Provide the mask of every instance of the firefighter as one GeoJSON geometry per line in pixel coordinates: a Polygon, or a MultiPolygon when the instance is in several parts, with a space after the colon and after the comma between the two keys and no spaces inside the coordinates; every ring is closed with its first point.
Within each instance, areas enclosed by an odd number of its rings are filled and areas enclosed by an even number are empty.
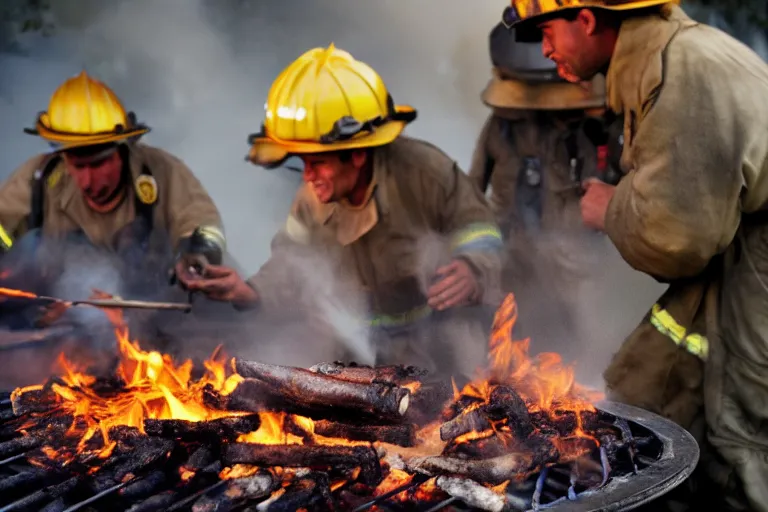
{"type": "Polygon", "coordinates": [[[516,293],[520,315],[520,334],[531,338],[539,350],[556,350],[570,359],[579,356],[579,341],[586,341],[587,333],[581,334],[578,313],[584,286],[595,263],[590,257],[605,242],[582,224],[579,204],[583,182],[595,178],[611,183],[618,182],[621,122],[606,116],[604,82],[599,76],[584,85],[572,84],[560,78],[553,63],[542,56],[538,43],[515,42],[514,33],[500,23],[491,32],[489,38],[493,75],[482,95],[482,101],[492,109],[478,140],[469,174],[484,194],[490,186],[490,204],[502,232],[507,238],[506,260],[503,270],[503,290],[516,293]]]}
{"type": "Polygon", "coordinates": [[[280,74],[269,92],[262,132],[251,137],[250,161],[258,166],[273,166],[295,154],[304,161],[304,182],[296,196],[284,229],[274,237],[272,257],[252,278],[244,282],[233,269],[210,266],[204,279],[195,280],[185,275],[185,285],[214,297],[244,305],[296,307],[302,290],[310,295],[310,280],[330,270],[318,263],[285,271],[292,255],[307,248],[327,254],[332,266],[327,283],[345,291],[339,295],[364,299],[363,316],[371,332],[375,363],[405,363],[418,365],[438,374],[453,374],[459,379],[468,378],[484,361],[487,338],[482,324],[475,320],[482,304],[498,304],[501,237],[488,205],[472,182],[446,154],[430,144],[400,135],[417,114],[413,108],[395,104],[380,76],[369,66],[333,46],[308,50],[280,74]]]}
{"type": "MultiPolygon", "coordinates": [[[[194,253],[204,253],[218,263],[226,245],[219,212],[201,184],[182,161],[162,150],[137,142],[150,128],[137,122],[133,113],[127,113],[112,90],[104,84],[83,72],[67,80],[52,94],[47,111],[39,114],[35,127],[24,131],[41,137],[50,143],[53,151],[30,158],[0,186],[0,239],[4,255],[0,263],[9,276],[4,283],[27,289],[33,286],[31,276],[24,268],[43,274],[49,272],[48,264],[61,258],[58,249],[79,243],[107,254],[120,254],[122,264],[133,279],[141,279],[140,272],[131,272],[130,267],[138,265],[151,249],[168,245],[169,263],[173,266],[173,251],[178,252],[180,259],[194,253]]],[[[143,269],[150,272],[155,261],[143,269]]],[[[166,283],[169,270],[163,270],[166,283]]]]}
{"type": "Polygon", "coordinates": [[[688,426],[698,412],[702,386],[707,433],[700,464],[709,480],[702,490],[713,494],[707,504],[722,510],[768,510],[768,323],[765,318],[768,302],[768,227],[765,214],[768,193],[768,65],[749,48],[723,32],[690,19],[679,6],[656,0],[633,1],[579,0],[514,0],[504,14],[505,24],[543,36],[543,53],[557,63],[560,75],[572,81],[588,79],[600,72],[606,73],[609,107],[625,115],[623,162],[627,173],[617,186],[591,183],[581,203],[585,223],[606,232],[625,260],[635,268],[670,284],[667,293],[653,306],[644,323],[625,341],[605,375],[608,386],[621,398],[666,413],[688,426]]]}

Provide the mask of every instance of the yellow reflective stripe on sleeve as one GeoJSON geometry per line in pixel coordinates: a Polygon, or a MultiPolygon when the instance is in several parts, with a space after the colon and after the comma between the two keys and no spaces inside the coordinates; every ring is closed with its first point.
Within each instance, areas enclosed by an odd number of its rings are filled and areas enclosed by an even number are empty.
{"type": "Polygon", "coordinates": [[[224,234],[222,230],[215,226],[202,226],[198,228],[198,229],[201,234],[208,239],[214,242],[222,251],[226,249],[226,239],[224,234]]]}
{"type": "Polygon", "coordinates": [[[427,317],[432,313],[432,309],[427,305],[396,315],[375,315],[370,321],[370,325],[373,327],[398,327],[410,324],[427,317]]]}
{"type": "Polygon", "coordinates": [[[309,229],[292,214],[288,218],[285,225],[285,230],[289,238],[298,244],[307,245],[310,241],[310,234],[309,229]]]}
{"type": "Polygon", "coordinates": [[[470,249],[476,247],[480,249],[484,249],[501,247],[502,243],[502,236],[500,231],[497,226],[489,223],[476,223],[468,226],[462,229],[452,236],[452,251],[458,251],[465,249],[470,249]]]}
{"type": "Polygon", "coordinates": [[[661,308],[657,303],[652,308],[650,319],[651,324],[661,333],[670,338],[676,345],[681,346],[694,355],[705,361],[708,356],[708,340],[705,336],[695,333],[688,334],[685,328],[679,324],[667,311],[661,308]]]}
{"type": "Polygon", "coordinates": [[[6,251],[10,249],[13,244],[13,239],[11,237],[0,223],[0,244],[6,251]]]}

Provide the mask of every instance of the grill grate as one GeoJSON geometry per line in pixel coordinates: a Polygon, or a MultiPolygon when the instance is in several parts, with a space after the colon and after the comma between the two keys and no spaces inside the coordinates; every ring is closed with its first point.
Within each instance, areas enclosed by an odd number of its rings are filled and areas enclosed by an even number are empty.
{"type": "MultiPolygon", "coordinates": [[[[612,415],[626,440],[632,439],[626,449],[632,451],[625,468],[610,468],[611,478],[608,478],[607,456],[603,447],[600,457],[604,476],[601,487],[581,491],[574,486],[570,470],[565,467],[549,467],[525,481],[508,487],[506,495],[507,505],[520,510],[584,511],[599,510],[628,510],[650,501],[674,488],[690,475],[698,459],[698,449],[694,440],[687,432],[668,421],[636,408],[607,402],[597,405],[602,412],[612,415]]],[[[0,461],[0,512],[12,512],[32,510],[47,512],[106,511],[128,510],[134,512],[158,510],[169,511],[188,511],[201,496],[219,493],[228,482],[219,480],[220,464],[183,485],[178,477],[167,476],[180,472],[172,457],[160,468],[141,469],[122,482],[100,488],[95,475],[76,476],[47,472],[29,461],[27,455],[36,450],[38,446],[14,451],[0,461]],[[145,486],[144,492],[125,498],[125,489],[137,487],[139,483],[145,486]]],[[[399,503],[398,496],[405,492],[411,495],[431,479],[417,474],[410,482],[354,508],[353,512],[376,510],[435,512],[443,510],[479,510],[467,504],[465,496],[451,496],[438,502],[399,503]]],[[[7,394],[0,394],[0,415],[9,409],[10,401],[7,394]]],[[[250,503],[245,507],[220,508],[216,510],[263,510],[250,503]]]]}

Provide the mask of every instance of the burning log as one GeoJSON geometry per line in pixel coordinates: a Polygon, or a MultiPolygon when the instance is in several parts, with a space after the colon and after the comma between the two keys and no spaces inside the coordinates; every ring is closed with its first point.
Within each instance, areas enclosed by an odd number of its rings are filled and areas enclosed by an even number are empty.
{"type": "Polygon", "coordinates": [[[247,379],[253,379],[264,385],[263,389],[273,395],[289,401],[309,407],[326,407],[359,410],[382,418],[399,419],[407,412],[410,400],[410,390],[379,383],[365,384],[346,381],[309,371],[304,369],[237,360],[236,365],[237,372],[247,379]]]}
{"type": "Polygon", "coordinates": [[[51,390],[50,385],[55,382],[51,380],[43,386],[36,386],[35,389],[28,389],[22,388],[14,392],[11,397],[11,403],[13,411],[16,416],[20,416],[31,413],[45,413],[50,411],[58,406],[57,399],[57,395],[51,390]]]}
{"type": "Polygon", "coordinates": [[[259,473],[255,475],[230,480],[223,489],[217,489],[217,492],[201,496],[192,506],[192,512],[227,512],[250,500],[256,500],[267,496],[280,485],[280,481],[274,478],[268,473],[259,473]]]}
{"type": "Polygon", "coordinates": [[[480,432],[490,429],[491,425],[487,418],[484,410],[479,408],[457,416],[453,419],[442,424],[440,428],[440,438],[444,441],[448,441],[465,434],[473,431],[480,432]]]}
{"type": "Polygon", "coordinates": [[[529,473],[537,468],[556,461],[559,455],[553,445],[549,444],[545,450],[543,442],[540,450],[518,453],[510,453],[496,457],[478,460],[467,460],[442,456],[422,457],[411,460],[408,465],[411,470],[433,476],[451,474],[465,476],[474,480],[493,484],[495,485],[529,473]]]}
{"type": "Polygon", "coordinates": [[[416,381],[427,374],[426,370],[414,366],[394,365],[379,366],[375,367],[362,365],[358,365],[354,363],[347,365],[340,362],[332,363],[321,363],[311,367],[310,371],[347,381],[365,384],[371,384],[376,382],[385,383],[389,383],[393,385],[400,385],[409,381],[416,381]]]}
{"type": "Polygon", "coordinates": [[[260,419],[258,414],[252,414],[247,416],[233,417],[228,417],[207,421],[191,421],[167,419],[145,419],[144,424],[144,429],[147,434],[152,436],[189,441],[234,440],[241,434],[257,430],[260,425],[260,419]]]}
{"type": "Polygon", "coordinates": [[[339,438],[357,441],[366,441],[370,442],[379,441],[405,447],[410,447],[415,445],[415,426],[411,424],[397,425],[383,425],[379,426],[371,425],[352,425],[324,420],[319,420],[314,422],[314,432],[325,437],[339,438]]]}
{"type": "Polygon", "coordinates": [[[223,447],[221,459],[225,465],[239,464],[248,464],[262,467],[267,466],[297,467],[318,469],[337,468],[361,468],[360,478],[362,482],[373,485],[381,481],[381,470],[377,453],[371,446],[347,446],[269,445],[246,443],[233,443],[223,447]]]}
{"type": "Polygon", "coordinates": [[[174,447],[174,442],[166,439],[149,437],[128,453],[120,457],[116,457],[104,464],[104,468],[110,468],[109,476],[116,482],[121,482],[127,475],[135,474],[141,470],[148,470],[163,459],[171,452],[174,447]]]}
{"type": "Polygon", "coordinates": [[[486,487],[472,480],[461,478],[441,476],[436,479],[436,485],[442,490],[449,495],[459,499],[471,507],[490,512],[505,512],[515,509],[508,502],[505,496],[501,495],[486,487]]]}
{"type": "Polygon", "coordinates": [[[534,428],[527,406],[523,400],[511,387],[498,385],[494,388],[490,395],[488,403],[483,408],[488,418],[492,421],[505,421],[514,433],[516,438],[520,439],[524,439],[533,432],[534,428]]]}

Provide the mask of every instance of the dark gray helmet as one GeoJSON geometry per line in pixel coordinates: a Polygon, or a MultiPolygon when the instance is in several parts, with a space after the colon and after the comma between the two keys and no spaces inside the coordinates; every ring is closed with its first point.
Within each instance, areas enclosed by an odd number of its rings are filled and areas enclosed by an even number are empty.
{"type": "Polygon", "coordinates": [[[530,82],[564,82],[557,73],[556,64],[543,56],[540,42],[516,42],[515,29],[508,29],[500,22],[491,32],[489,38],[489,46],[491,62],[504,77],[530,82]]]}

